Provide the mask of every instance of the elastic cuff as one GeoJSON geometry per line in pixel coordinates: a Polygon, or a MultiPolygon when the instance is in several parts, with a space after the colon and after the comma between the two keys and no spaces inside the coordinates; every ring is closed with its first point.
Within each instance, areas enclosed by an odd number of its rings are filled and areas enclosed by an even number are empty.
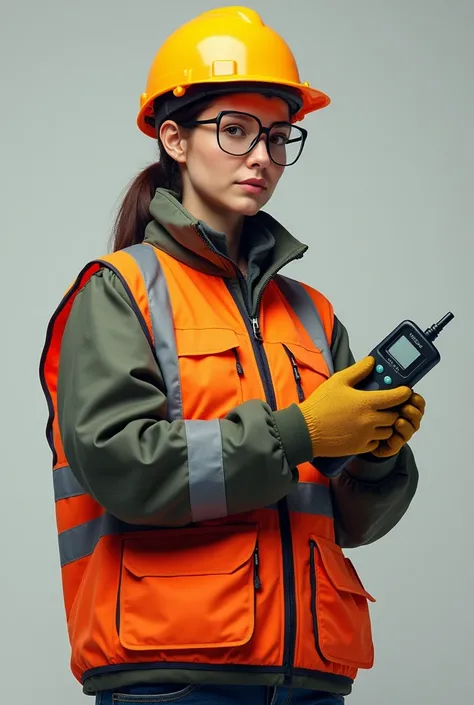
{"type": "Polygon", "coordinates": [[[312,442],[309,433],[307,425],[298,405],[294,404],[284,409],[277,411],[273,414],[276,426],[281,439],[284,450],[289,466],[293,468],[304,462],[310,462],[313,458],[312,442]]]}
{"type": "Polygon", "coordinates": [[[397,464],[399,453],[386,459],[382,459],[366,454],[355,458],[346,466],[345,471],[354,479],[366,482],[379,482],[383,480],[391,474],[395,468],[397,464]]]}

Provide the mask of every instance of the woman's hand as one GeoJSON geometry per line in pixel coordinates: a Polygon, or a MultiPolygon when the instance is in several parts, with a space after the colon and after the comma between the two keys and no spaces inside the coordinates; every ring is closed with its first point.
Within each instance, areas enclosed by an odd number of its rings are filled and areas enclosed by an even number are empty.
{"type": "Polygon", "coordinates": [[[381,458],[387,458],[398,453],[405,444],[409,442],[415,432],[419,430],[425,410],[426,404],[425,399],[419,394],[413,392],[410,398],[400,409],[400,415],[393,427],[393,434],[389,439],[381,441],[375,450],[372,451],[372,455],[381,458]]]}

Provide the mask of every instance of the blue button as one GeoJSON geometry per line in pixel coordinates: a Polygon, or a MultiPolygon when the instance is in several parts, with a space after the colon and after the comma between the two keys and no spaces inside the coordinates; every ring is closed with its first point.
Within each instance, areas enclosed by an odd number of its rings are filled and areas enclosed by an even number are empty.
{"type": "Polygon", "coordinates": [[[384,368],[383,365],[379,364],[376,367],[376,372],[380,374],[382,374],[384,372],[384,368]]]}
{"type": "Polygon", "coordinates": [[[392,378],[389,376],[385,376],[384,379],[385,384],[389,385],[392,384],[392,378]]]}

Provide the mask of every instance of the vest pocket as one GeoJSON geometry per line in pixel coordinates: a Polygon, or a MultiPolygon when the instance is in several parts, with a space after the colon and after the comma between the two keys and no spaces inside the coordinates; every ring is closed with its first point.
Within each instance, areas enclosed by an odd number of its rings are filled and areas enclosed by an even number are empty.
{"type": "Polygon", "coordinates": [[[287,342],[282,344],[289,361],[299,402],[309,397],[312,392],[329,377],[324,359],[321,352],[317,350],[311,351],[300,345],[291,342],[287,342]]]}
{"type": "Polygon", "coordinates": [[[214,328],[210,329],[176,329],[176,340],[185,418],[222,418],[232,409],[243,402],[242,380],[245,376],[245,370],[242,362],[239,339],[234,330],[214,328]]]}
{"type": "Polygon", "coordinates": [[[365,590],[351,561],[343,553],[338,545],[320,537],[310,536],[310,561],[311,605],[316,649],[322,660],[357,668],[371,668],[374,660],[374,651],[368,601],[375,602],[374,598],[365,590]]]}
{"type": "Polygon", "coordinates": [[[254,632],[256,591],[260,586],[258,575],[257,529],[254,524],[222,527],[198,527],[147,532],[135,537],[124,536],[120,591],[117,610],[120,642],[125,648],[133,650],[158,650],[199,649],[240,646],[248,642],[254,632]]]}

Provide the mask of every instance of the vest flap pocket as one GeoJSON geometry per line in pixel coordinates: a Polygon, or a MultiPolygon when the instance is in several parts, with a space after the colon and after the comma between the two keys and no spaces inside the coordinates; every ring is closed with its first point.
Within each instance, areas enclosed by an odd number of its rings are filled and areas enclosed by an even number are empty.
{"type": "Polygon", "coordinates": [[[241,359],[238,337],[234,330],[223,328],[207,328],[203,329],[179,329],[175,330],[178,357],[180,382],[182,391],[183,413],[184,419],[200,419],[223,418],[234,408],[244,401],[242,380],[245,374],[241,359]]]}
{"type": "Polygon", "coordinates": [[[310,539],[310,574],[313,621],[316,649],[324,660],[358,668],[371,668],[373,664],[374,654],[368,601],[375,602],[374,598],[365,590],[352,563],[343,553],[339,546],[326,539],[312,535],[310,539]]]}
{"type": "Polygon", "coordinates": [[[322,562],[329,578],[337,590],[344,592],[354,593],[366,598],[372,602],[376,600],[365,590],[355,569],[351,561],[343,553],[341,548],[336,544],[318,537],[317,542],[322,562]]]}
{"type": "Polygon", "coordinates": [[[314,350],[310,350],[303,346],[292,342],[288,343],[283,343],[290,351],[294,357],[299,367],[307,368],[317,372],[327,379],[329,376],[324,358],[321,351],[315,348],[314,350]]]}
{"type": "Polygon", "coordinates": [[[118,609],[118,631],[121,644],[130,650],[156,650],[201,649],[238,646],[247,643],[253,634],[255,617],[255,556],[257,549],[257,527],[253,525],[201,527],[152,531],[131,537],[124,535],[121,580],[118,609]]]}
{"type": "Polygon", "coordinates": [[[190,530],[163,530],[149,541],[146,537],[138,539],[124,539],[123,567],[137,578],[154,577],[166,577],[208,575],[224,575],[232,573],[240,568],[252,557],[256,542],[256,531],[252,529],[237,530],[227,531],[219,529],[218,533],[213,529],[197,527],[190,530]]]}
{"type": "Polygon", "coordinates": [[[207,329],[177,329],[176,334],[177,350],[178,356],[200,356],[217,354],[223,352],[239,347],[239,341],[235,332],[231,329],[215,328],[207,329]]]}

